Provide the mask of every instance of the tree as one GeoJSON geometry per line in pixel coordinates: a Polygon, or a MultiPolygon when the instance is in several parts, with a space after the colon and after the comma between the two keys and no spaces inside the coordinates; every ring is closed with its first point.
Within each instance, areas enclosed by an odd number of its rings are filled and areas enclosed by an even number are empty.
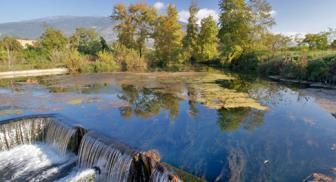
{"type": "Polygon", "coordinates": [[[273,58],[275,54],[279,49],[283,49],[287,48],[289,43],[290,43],[291,39],[291,38],[280,34],[266,33],[268,34],[264,34],[263,39],[263,45],[265,46],[265,50],[269,50],[272,54],[272,56],[273,58]]]}
{"type": "Polygon", "coordinates": [[[264,34],[267,33],[268,33],[269,28],[273,26],[275,23],[275,21],[272,15],[272,6],[265,0],[250,0],[249,3],[249,5],[251,12],[253,20],[254,30],[255,36],[260,37],[264,34]]]}
{"type": "Polygon", "coordinates": [[[133,24],[132,25],[132,20],[124,4],[117,4],[114,8],[114,12],[112,16],[111,16],[113,20],[114,20],[118,23],[114,26],[114,28],[118,33],[118,40],[120,43],[121,44],[128,48],[134,48],[135,42],[133,38],[134,32],[135,32],[135,28],[133,24]]]}
{"type": "Polygon", "coordinates": [[[189,56],[188,56],[191,60],[195,59],[197,52],[197,44],[198,32],[198,28],[197,21],[198,21],[196,16],[199,10],[195,1],[192,1],[192,3],[190,7],[189,8],[189,12],[190,16],[188,20],[187,28],[185,37],[184,37],[182,42],[183,44],[183,48],[189,56]]]}
{"type": "Polygon", "coordinates": [[[332,49],[336,49],[336,40],[334,40],[333,42],[332,40],[331,47],[332,49]]]}
{"type": "Polygon", "coordinates": [[[182,32],[182,28],[178,21],[178,14],[176,9],[173,5],[169,4],[167,12],[167,16],[160,16],[157,21],[155,28],[153,37],[154,39],[155,56],[160,62],[161,66],[165,66],[171,63],[178,63],[179,57],[179,53],[181,46],[182,32]]]}
{"type": "Polygon", "coordinates": [[[14,52],[22,50],[23,48],[19,42],[14,38],[13,37],[5,36],[0,42],[0,47],[1,47],[6,51],[7,55],[8,65],[9,69],[10,69],[12,62],[12,57],[14,52]]]}
{"type": "Polygon", "coordinates": [[[250,36],[253,27],[251,22],[252,18],[251,12],[249,8],[244,0],[221,0],[219,4],[221,12],[220,19],[220,28],[218,36],[220,40],[221,46],[222,55],[225,62],[231,62],[233,59],[238,58],[249,45],[251,39],[250,36]]]}
{"type": "Polygon", "coordinates": [[[107,48],[105,40],[101,37],[99,35],[94,29],[77,28],[75,32],[71,38],[70,39],[71,46],[73,46],[80,52],[86,54],[96,55],[98,53],[96,52],[102,51],[102,50],[107,48]]]}
{"type": "Polygon", "coordinates": [[[202,61],[211,60],[215,59],[218,55],[218,28],[216,23],[212,16],[210,16],[201,20],[201,27],[197,42],[198,48],[198,54],[197,58],[202,61]]]}
{"type": "Polygon", "coordinates": [[[68,43],[68,41],[61,31],[50,27],[48,27],[42,35],[38,43],[38,47],[48,52],[50,52],[54,50],[60,51],[65,50],[68,43]]]}
{"type": "Polygon", "coordinates": [[[304,39],[303,42],[308,44],[310,49],[318,49],[323,50],[328,48],[328,34],[326,33],[320,33],[318,34],[306,34],[304,39]]]}
{"type": "Polygon", "coordinates": [[[128,48],[136,49],[138,52],[140,57],[142,57],[144,49],[145,49],[146,45],[145,45],[147,40],[153,33],[154,22],[155,22],[157,15],[156,9],[144,3],[139,3],[135,4],[131,4],[128,9],[122,4],[116,5],[114,9],[114,13],[112,16],[113,19],[119,23],[114,27],[118,32],[118,40],[120,43],[128,48]]]}

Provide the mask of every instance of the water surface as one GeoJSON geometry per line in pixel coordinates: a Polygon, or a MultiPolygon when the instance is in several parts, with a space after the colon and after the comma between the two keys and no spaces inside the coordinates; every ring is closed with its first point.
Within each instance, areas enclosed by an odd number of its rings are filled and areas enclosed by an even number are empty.
{"type": "Polygon", "coordinates": [[[301,181],[314,172],[319,172],[332,175],[332,170],[336,165],[336,90],[303,89],[289,87],[250,77],[220,73],[191,72],[187,73],[127,73],[71,75],[10,80],[2,80],[0,92],[0,120],[22,115],[40,113],[56,113],[61,114],[88,128],[117,139],[131,146],[144,150],[157,149],[161,155],[163,161],[211,181],[217,180],[222,181],[301,181]]]}

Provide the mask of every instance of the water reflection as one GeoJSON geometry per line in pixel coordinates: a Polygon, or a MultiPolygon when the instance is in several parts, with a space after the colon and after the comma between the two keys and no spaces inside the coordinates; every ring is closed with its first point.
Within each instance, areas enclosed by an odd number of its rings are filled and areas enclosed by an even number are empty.
{"type": "Polygon", "coordinates": [[[143,73],[139,74],[121,73],[114,74],[74,75],[13,80],[1,83],[0,96],[0,109],[5,111],[1,118],[23,114],[50,112],[57,112],[78,121],[84,126],[120,140],[132,146],[146,150],[156,149],[162,154],[162,160],[212,181],[301,181],[313,172],[329,173],[331,167],[336,167],[336,153],[332,149],[336,141],[336,124],[335,120],[336,106],[336,91],[315,90],[292,88],[261,80],[255,77],[251,77],[213,73],[143,73]],[[7,110],[20,110],[21,113],[9,112],[7,110]]]}
{"type": "Polygon", "coordinates": [[[174,120],[179,113],[179,103],[180,99],[172,94],[166,93],[157,92],[154,90],[146,88],[142,88],[138,89],[132,85],[122,85],[122,94],[118,97],[121,99],[128,102],[130,106],[122,107],[120,109],[121,114],[125,119],[130,118],[134,114],[137,116],[142,117],[147,119],[159,114],[163,108],[169,111],[170,120],[174,120]]]}

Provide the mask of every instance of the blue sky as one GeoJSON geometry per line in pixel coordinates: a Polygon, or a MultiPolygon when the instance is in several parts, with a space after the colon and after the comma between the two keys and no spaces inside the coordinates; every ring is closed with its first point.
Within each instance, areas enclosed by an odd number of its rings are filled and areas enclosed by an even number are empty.
{"type": "MultiPolygon", "coordinates": [[[[112,13],[113,5],[120,2],[129,3],[138,2],[129,0],[124,1],[120,0],[0,0],[0,23],[9,22],[39,18],[51,16],[69,15],[78,16],[107,16],[112,13]]],[[[269,0],[273,7],[275,14],[274,14],[277,24],[273,29],[274,32],[291,33],[300,33],[317,32],[325,30],[329,27],[336,28],[336,0],[269,0]]],[[[163,7],[168,3],[176,4],[181,16],[181,19],[185,19],[187,15],[185,11],[188,7],[191,0],[143,0],[150,4],[163,5],[163,7]]],[[[218,0],[198,0],[198,4],[203,10],[199,17],[218,12],[218,0]]]]}

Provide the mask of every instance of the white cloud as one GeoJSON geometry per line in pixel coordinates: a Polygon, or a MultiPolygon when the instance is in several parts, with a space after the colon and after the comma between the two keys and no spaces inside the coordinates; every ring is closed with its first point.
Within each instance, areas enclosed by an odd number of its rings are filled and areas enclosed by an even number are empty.
{"type": "Polygon", "coordinates": [[[155,2],[153,6],[153,7],[159,11],[163,9],[165,6],[166,5],[162,2],[155,2]]]}
{"type": "MultiPolygon", "coordinates": [[[[204,8],[199,10],[196,16],[198,20],[198,22],[196,23],[200,24],[200,23],[203,18],[208,18],[206,17],[212,16],[217,23],[219,19],[219,15],[215,10],[204,8]]],[[[183,10],[178,13],[179,15],[179,21],[184,22],[182,23],[186,23],[188,22],[188,18],[190,17],[189,11],[185,10],[183,10]]]]}
{"type": "Polygon", "coordinates": [[[277,15],[278,12],[274,10],[273,9],[270,13],[273,17],[277,15]]]}

